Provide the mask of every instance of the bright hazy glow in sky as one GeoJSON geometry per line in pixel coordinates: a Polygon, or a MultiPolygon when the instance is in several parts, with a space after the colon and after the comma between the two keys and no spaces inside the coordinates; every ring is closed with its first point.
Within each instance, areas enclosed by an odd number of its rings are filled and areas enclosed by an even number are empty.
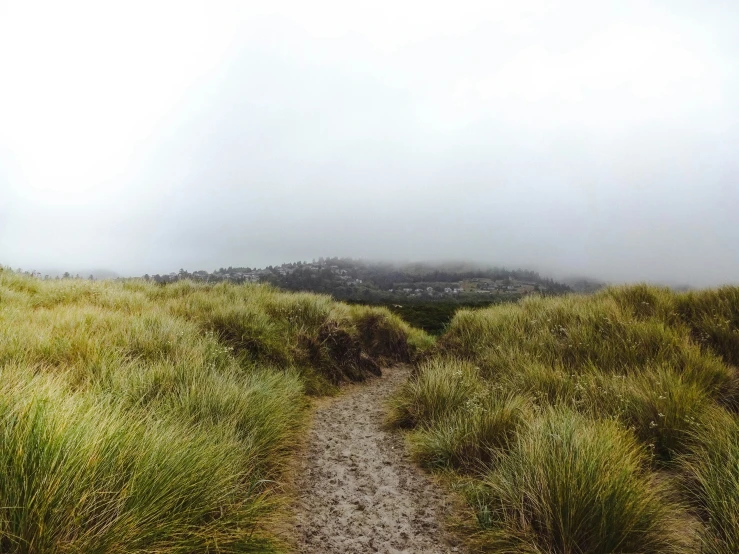
{"type": "Polygon", "coordinates": [[[463,1],[77,2],[0,1],[0,264],[27,269],[81,270],[105,267],[125,275],[246,265],[257,266],[333,255],[395,260],[466,260],[613,280],[653,280],[700,285],[739,281],[739,3],[724,1],[463,1]]]}

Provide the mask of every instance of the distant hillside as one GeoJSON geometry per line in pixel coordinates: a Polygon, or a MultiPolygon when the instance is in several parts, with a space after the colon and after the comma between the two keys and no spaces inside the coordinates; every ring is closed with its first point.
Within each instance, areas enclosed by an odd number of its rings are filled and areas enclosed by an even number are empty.
{"type": "Polygon", "coordinates": [[[490,302],[514,299],[534,292],[548,295],[572,292],[569,286],[541,276],[533,271],[490,268],[460,263],[431,263],[397,264],[370,262],[345,258],[321,258],[308,262],[296,262],[263,268],[237,267],[221,268],[211,273],[204,271],[189,272],[183,269],[176,273],[143,277],[159,282],[170,282],[186,279],[214,282],[267,282],[287,290],[316,292],[330,294],[338,299],[381,302],[396,301],[490,302]]]}

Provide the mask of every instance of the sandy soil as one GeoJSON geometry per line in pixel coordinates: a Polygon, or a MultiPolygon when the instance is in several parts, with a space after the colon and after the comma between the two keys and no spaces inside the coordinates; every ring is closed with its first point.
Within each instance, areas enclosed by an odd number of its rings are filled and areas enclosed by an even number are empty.
{"type": "Polygon", "coordinates": [[[297,461],[295,520],[294,536],[298,551],[306,553],[350,553],[369,552],[392,553],[444,553],[462,551],[442,529],[442,522],[452,507],[445,501],[442,492],[409,460],[400,435],[382,428],[383,404],[389,393],[407,377],[409,369],[400,367],[383,370],[383,376],[361,384],[347,386],[342,394],[319,405],[316,409],[307,445],[297,461]]]}

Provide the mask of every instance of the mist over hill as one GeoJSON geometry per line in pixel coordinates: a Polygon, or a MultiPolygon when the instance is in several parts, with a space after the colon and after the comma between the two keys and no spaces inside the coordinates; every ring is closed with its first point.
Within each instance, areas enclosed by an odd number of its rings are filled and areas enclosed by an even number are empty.
{"type": "Polygon", "coordinates": [[[85,269],[73,268],[64,270],[63,269],[32,269],[28,272],[36,276],[44,278],[63,278],[68,277],[91,278],[95,280],[115,279],[123,276],[112,270],[102,268],[96,269],[85,269]]]}
{"type": "Polygon", "coordinates": [[[513,267],[533,267],[548,275],[573,273],[615,282],[681,282],[701,287],[739,282],[739,259],[736,255],[739,158],[733,153],[739,137],[739,75],[737,70],[739,3],[713,0],[698,4],[663,0],[637,3],[533,0],[529,2],[375,3],[367,4],[222,2],[218,8],[197,3],[145,10],[136,4],[50,5],[41,13],[29,3],[17,2],[0,16],[0,258],[12,267],[107,268],[126,276],[247,263],[261,267],[325,255],[404,260],[463,258],[513,267]]]}
{"type": "Polygon", "coordinates": [[[262,268],[242,267],[223,267],[211,272],[202,270],[190,271],[183,269],[163,275],[144,275],[145,279],[167,284],[185,279],[209,282],[265,282],[287,290],[316,292],[330,294],[338,299],[375,301],[396,299],[465,300],[499,297],[517,298],[530,293],[557,294],[572,291],[567,285],[542,276],[537,272],[524,269],[509,269],[466,262],[429,262],[407,263],[378,262],[337,257],[327,258],[322,257],[308,262],[300,261],[262,268]]]}

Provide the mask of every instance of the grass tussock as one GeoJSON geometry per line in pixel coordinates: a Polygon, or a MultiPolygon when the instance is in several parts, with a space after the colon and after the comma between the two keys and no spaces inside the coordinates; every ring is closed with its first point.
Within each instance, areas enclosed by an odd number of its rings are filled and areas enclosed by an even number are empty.
{"type": "Polygon", "coordinates": [[[726,554],[739,552],[739,421],[719,412],[714,414],[709,423],[695,430],[695,445],[689,454],[683,457],[681,469],[685,472],[685,482],[692,501],[704,523],[700,533],[701,551],[710,554],[726,554]]]}
{"type": "Polygon", "coordinates": [[[183,282],[163,287],[143,282],[41,281],[0,270],[0,501],[0,552],[108,553],[113,552],[270,552],[279,546],[263,529],[276,509],[275,485],[303,427],[307,394],[330,392],[341,380],[360,380],[386,363],[408,361],[430,346],[426,338],[383,310],[347,306],[320,295],[282,293],[266,286],[207,285],[183,282]]]}
{"type": "Polygon", "coordinates": [[[475,471],[491,461],[499,449],[507,445],[516,429],[528,416],[530,405],[527,399],[519,396],[498,394],[488,390],[482,385],[477,368],[468,362],[456,359],[433,359],[419,366],[417,377],[408,381],[390,400],[387,420],[390,425],[415,429],[410,438],[412,451],[417,460],[425,466],[433,468],[454,468],[460,471],[475,471]]]}
{"type": "Polygon", "coordinates": [[[460,472],[471,473],[484,471],[490,464],[507,450],[517,432],[530,417],[530,406],[526,398],[514,395],[491,394],[470,399],[463,407],[449,414],[435,425],[416,430],[410,437],[412,451],[418,461],[427,467],[442,469],[452,468],[460,472]]]}
{"type": "Polygon", "coordinates": [[[486,515],[483,535],[487,549],[497,552],[585,552],[596,554],[620,552],[682,552],[679,526],[681,508],[669,500],[668,491],[647,472],[647,456],[634,437],[613,421],[594,421],[569,410],[550,410],[532,423],[517,439],[513,446],[483,479],[486,515]]]}
{"type": "Polygon", "coordinates": [[[584,552],[723,552],[738,552],[739,458],[739,377],[739,287],[676,294],[665,288],[640,285],[607,289],[591,296],[572,295],[556,298],[528,297],[513,305],[459,311],[436,346],[390,402],[388,420],[393,425],[409,429],[409,443],[420,463],[452,473],[477,514],[478,548],[493,552],[566,554],[584,552]]]}
{"type": "Polygon", "coordinates": [[[404,427],[414,427],[421,424],[438,422],[448,415],[458,410],[483,390],[477,368],[465,360],[437,358],[423,364],[418,368],[415,377],[406,382],[391,401],[391,409],[388,421],[394,425],[404,427]]]}

